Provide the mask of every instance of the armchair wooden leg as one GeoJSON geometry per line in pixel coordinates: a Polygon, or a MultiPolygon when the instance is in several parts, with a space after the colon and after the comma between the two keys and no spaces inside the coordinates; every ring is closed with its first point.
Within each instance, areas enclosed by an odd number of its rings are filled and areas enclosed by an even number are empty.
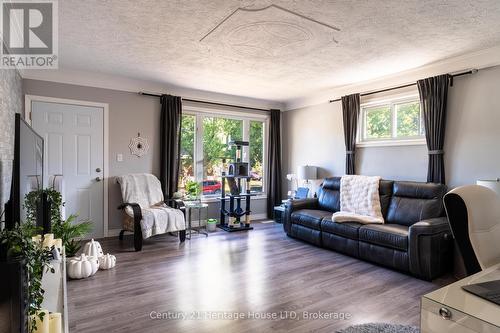
{"type": "Polygon", "coordinates": [[[179,232],[179,238],[181,243],[185,241],[186,237],[186,230],[182,230],[180,231],[179,232]]]}
{"type": "Polygon", "coordinates": [[[140,228],[140,223],[136,222],[134,226],[134,246],[136,251],[141,251],[142,249],[142,244],[143,240],[141,226],[140,228]]]}
{"type": "Polygon", "coordinates": [[[141,251],[142,249],[142,243],[143,239],[142,236],[142,231],[136,232],[138,231],[134,232],[134,243],[135,251],[141,251]]]}
{"type": "Polygon", "coordinates": [[[123,239],[123,237],[125,230],[121,230],[119,234],[119,237],[118,237],[121,242],[123,239]]]}

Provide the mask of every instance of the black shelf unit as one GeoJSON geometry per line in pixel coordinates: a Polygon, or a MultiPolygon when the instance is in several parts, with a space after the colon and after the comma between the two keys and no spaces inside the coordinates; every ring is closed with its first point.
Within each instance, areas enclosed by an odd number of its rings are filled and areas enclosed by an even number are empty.
{"type": "Polygon", "coordinates": [[[217,227],[228,232],[232,232],[252,230],[253,228],[250,223],[251,205],[251,197],[256,195],[250,193],[250,188],[248,182],[251,177],[245,176],[228,176],[223,174],[222,179],[222,184],[221,197],[219,197],[220,205],[220,219],[217,227]],[[226,194],[225,187],[227,178],[233,178],[237,183],[238,189],[241,189],[242,181],[246,181],[246,193],[232,194],[226,194]],[[230,224],[226,222],[226,218],[234,218],[236,223],[230,224]],[[242,200],[244,202],[245,208],[242,207],[242,200]],[[229,209],[227,209],[226,203],[229,203],[229,209]],[[240,220],[245,216],[245,221],[240,220]]]}

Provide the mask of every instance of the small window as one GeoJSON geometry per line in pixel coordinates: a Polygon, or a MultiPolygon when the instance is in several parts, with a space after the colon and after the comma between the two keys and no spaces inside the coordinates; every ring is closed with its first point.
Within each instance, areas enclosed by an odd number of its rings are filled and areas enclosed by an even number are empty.
{"type": "Polygon", "coordinates": [[[421,144],[425,143],[422,115],[418,98],[392,101],[383,103],[366,105],[361,107],[361,120],[360,132],[358,136],[360,145],[371,145],[412,144],[421,144]]]}

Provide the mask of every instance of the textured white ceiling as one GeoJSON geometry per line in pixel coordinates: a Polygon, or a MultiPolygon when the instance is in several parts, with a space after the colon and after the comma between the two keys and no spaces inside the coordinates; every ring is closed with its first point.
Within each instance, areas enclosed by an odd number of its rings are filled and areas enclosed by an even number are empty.
{"type": "Polygon", "coordinates": [[[496,0],[421,0],[365,1],[329,0],[290,1],[242,0],[179,0],[175,1],[155,0],[128,1],[122,0],[59,0],[60,40],[60,69],[94,71],[204,90],[277,101],[286,101],[311,94],[320,90],[364,81],[418,67],[446,58],[497,45],[500,41],[500,2],[496,0]]]}

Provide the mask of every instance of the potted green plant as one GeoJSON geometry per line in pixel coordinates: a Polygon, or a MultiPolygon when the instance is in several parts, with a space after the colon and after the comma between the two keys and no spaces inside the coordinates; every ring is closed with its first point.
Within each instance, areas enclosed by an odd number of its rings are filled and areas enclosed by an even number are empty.
{"type": "Polygon", "coordinates": [[[28,318],[33,318],[28,320],[28,331],[32,332],[36,331],[37,325],[34,319],[36,315],[42,322],[46,313],[40,311],[45,292],[42,287],[42,277],[44,273],[50,272],[54,273],[54,268],[50,266],[51,251],[43,246],[41,242],[33,242],[31,237],[37,234],[38,230],[33,223],[26,222],[17,226],[11,230],[0,230],[1,260],[11,262],[16,262],[23,267],[27,281],[25,281],[27,288],[27,312],[28,318]]]}
{"type": "Polygon", "coordinates": [[[62,239],[63,246],[65,247],[66,257],[74,257],[81,248],[80,239],[85,235],[92,230],[92,223],[87,220],[79,223],[75,223],[78,215],[71,215],[65,220],[60,219],[57,223],[52,225],[52,232],[55,238],[59,238],[62,239]]]}
{"type": "Polygon", "coordinates": [[[188,195],[188,199],[190,200],[194,200],[199,199],[201,192],[200,184],[198,182],[191,180],[187,182],[186,183],[185,188],[188,195]]]}
{"type": "Polygon", "coordinates": [[[77,215],[71,215],[65,220],[62,219],[60,211],[60,207],[64,205],[61,194],[57,190],[50,188],[29,192],[25,197],[24,205],[26,212],[26,219],[31,223],[35,223],[36,219],[36,212],[37,202],[43,192],[47,195],[51,203],[50,210],[51,228],[55,238],[60,238],[65,248],[66,257],[74,257],[81,247],[80,243],[80,239],[92,230],[92,222],[87,220],[76,224],[77,215]]]}

